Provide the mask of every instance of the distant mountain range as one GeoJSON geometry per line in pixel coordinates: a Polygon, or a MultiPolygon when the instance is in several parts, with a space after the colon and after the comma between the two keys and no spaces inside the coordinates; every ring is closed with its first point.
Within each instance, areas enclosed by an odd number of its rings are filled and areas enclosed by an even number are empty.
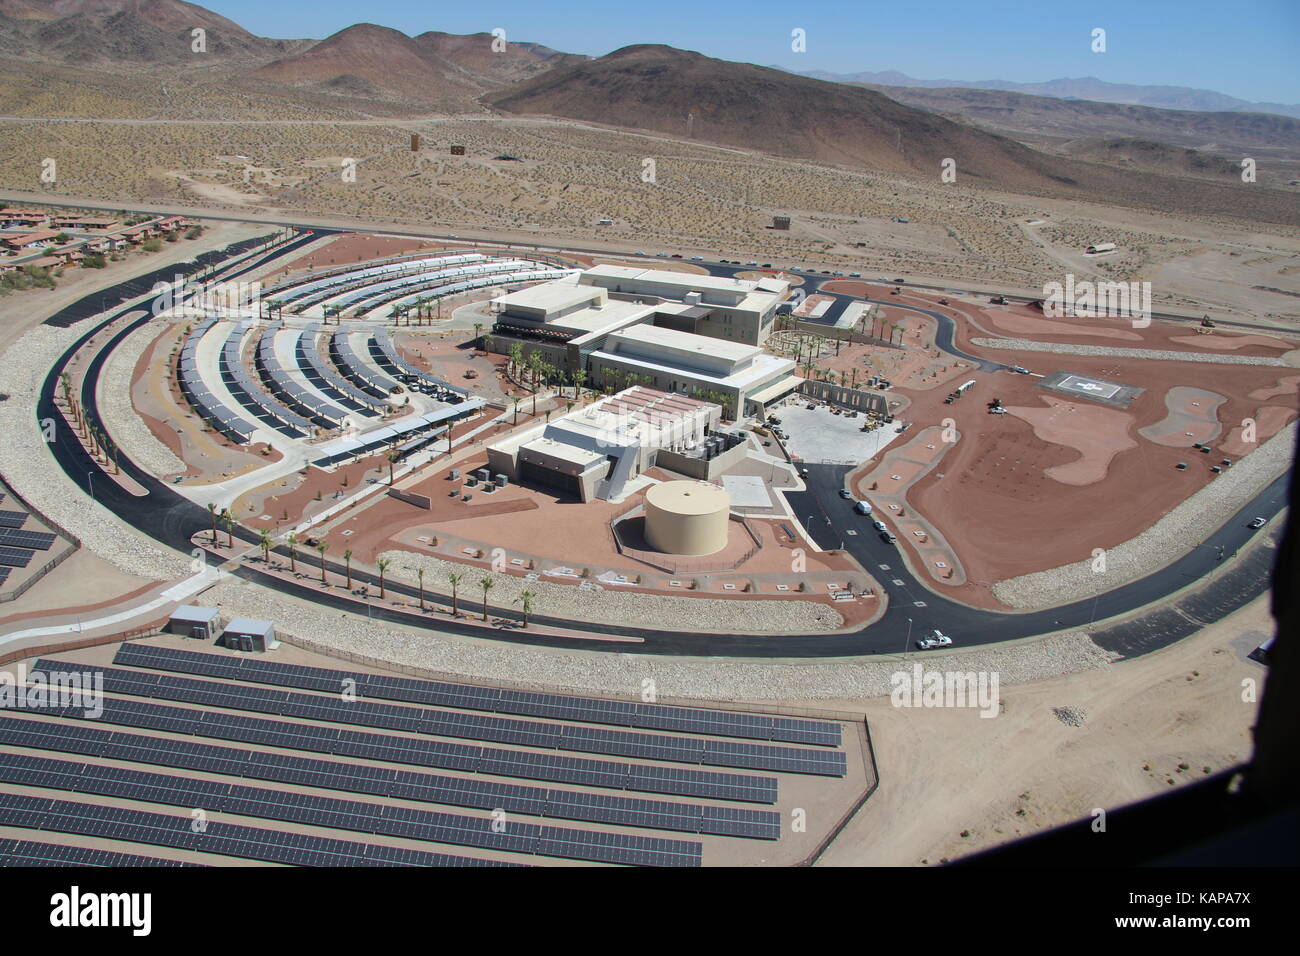
{"type": "Polygon", "coordinates": [[[977,89],[1020,93],[1057,98],[1154,107],[1179,110],[1270,113],[1300,118],[1300,104],[1286,104],[1246,101],[1209,90],[1175,86],[1116,84],[1093,77],[1056,79],[1038,83],[1021,83],[999,80],[964,81],[958,80],[921,80],[893,70],[879,72],[839,74],[822,71],[805,71],[798,74],[833,82],[916,88],[977,89]]]}

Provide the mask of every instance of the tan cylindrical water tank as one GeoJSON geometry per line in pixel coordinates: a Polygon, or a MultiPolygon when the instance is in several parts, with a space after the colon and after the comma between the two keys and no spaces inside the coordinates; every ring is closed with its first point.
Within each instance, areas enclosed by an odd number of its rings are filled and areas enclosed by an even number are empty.
{"type": "Polygon", "coordinates": [[[727,546],[730,495],[720,487],[701,481],[678,480],[656,484],[647,492],[644,505],[646,539],[651,546],[664,553],[688,556],[701,556],[715,553],[727,546]]]}

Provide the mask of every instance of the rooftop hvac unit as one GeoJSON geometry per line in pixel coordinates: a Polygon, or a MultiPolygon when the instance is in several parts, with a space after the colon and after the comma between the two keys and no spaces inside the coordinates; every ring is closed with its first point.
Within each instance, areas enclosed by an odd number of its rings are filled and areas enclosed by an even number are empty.
{"type": "Polygon", "coordinates": [[[497,474],[495,477],[495,483],[497,487],[502,488],[506,487],[509,481],[508,476],[504,474],[497,474]]]}
{"type": "Polygon", "coordinates": [[[448,480],[457,480],[461,477],[461,473],[459,469],[452,468],[449,473],[448,480]]]}
{"type": "Polygon", "coordinates": [[[465,482],[466,487],[475,487],[479,484],[479,480],[475,475],[471,475],[466,477],[465,482]]]}
{"type": "Polygon", "coordinates": [[[490,479],[490,471],[487,467],[476,469],[474,474],[477,479],[484,482],[488,482],[490,479]]]}

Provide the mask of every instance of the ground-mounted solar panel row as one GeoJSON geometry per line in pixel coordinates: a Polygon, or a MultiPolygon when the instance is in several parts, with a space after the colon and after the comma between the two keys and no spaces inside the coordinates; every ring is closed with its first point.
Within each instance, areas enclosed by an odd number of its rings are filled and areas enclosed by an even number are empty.
{"type": "Polygon", "coordinates": [[[51,533],[6,529],[0,529],[0,546],[32,550],[49,550],[57,539],[57,535],[51,533]]]}
{"type": "Polygon", "coordinates": [[[242,657],[233,657],[128,642],[120,646],[114,662],[127,666],[193,674],[207,677],[298,688],[336,694],[349,687],[357,696],[447,707],[605,724],[835,747],[841,744],[841,727],[836,722],[638,702],[618,701],[345,671],[242,657]]]}
{"type": "Polygon", "coordinates": [[[0,839],[0,867],[192,867],[201,865],[182,861],[102,850],[82,846],[13,839],[0,839]]]}
{"type": "Polygon", "coordinates": [[[0,566],[4,566],[7,577],[8,568],[26,568],[34,557],[34,553],[31,549],[18,548],[0,545],[0,566]]]}
{"type": "Polygon", "coordinates": [[[14,530],[21,529],[29,516],[26,512],[4,510],[0,510],[0,528],[14,530]]]}
{"type": "MultiPolygon", "coordinates": [[[[108,693],[137,696],[306,719],[524,746],[673,762],[793,773],[842,776],[848,771],[843,751],[813,750],[736,741],[675,736],[439,710],[258,687],[248,687],[153,672],[145,673],[117,668],[96,668],[94,674],[108,693]]],[[[33,670],[73,672],[82,669],[78,664],[42,659],[33,670]]]]}
{"type": "Polygon", "coordinates": [[[106,730],[99,728],[0,716],[0,744],[162,766],[394,798],[535,816],[695,833],[776,840],[780,835],[780,816],[778,812],[681,803],[571,791],[354,764],[106,730]]]}
{"type": "Polygon", "coordinates": [[[252,745],[463,772],[637,792],[775,805],[778,781],[772,777],[745,775],[683,767],[665,767],[579,757],[550,752],[539,753],[359,731],[158,704],[148,701],[104,698],[101,713],[92,718],[79,706],[50,706],[42,712],[48,715],[113,724],[155,731],[242,742],[252,745]]]}
{"type": "Polygon", "coordinates": [[[698,842],[534,824],[503,816],[471,817],[453,813],[256,787],[244,784],[174,776],[146,771],[12,753],[0,765],[0,782],[168,805],[308,825],[429,842],[530,855],[552,856],[585,861],[648,866],[699,866],[702,848],[698,842]]]}
{"type": "Polygon", "coordinates": [[[380,844],[367,844],[331,838],[211,821],[196,831],[192,815],[183,816],[0,792],[0,826],[65,833],[298,866],[415,866],[438,867],[465,866],[501,866],[510,864],[380,844]]]}

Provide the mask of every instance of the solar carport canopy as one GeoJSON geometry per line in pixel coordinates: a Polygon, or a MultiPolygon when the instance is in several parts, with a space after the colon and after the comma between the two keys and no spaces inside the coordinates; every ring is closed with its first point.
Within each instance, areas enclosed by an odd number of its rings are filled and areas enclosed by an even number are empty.
{"type": "Polygon", "coordinates": [[[423,430],[433,428],[444,422],[464,416],[485,404],[484,399],[474,398],[459,404],[405,420],[400,423],[377,429],[362,435],[345,437],[322,445],[321,450],[329,454],[312,462],[317,467],[328,467],[338,462],[362,455],[399,440],[406,439],[423,430]]]}
{"type": "Polygon", "coordinates": [[[276,300],[287,305],[293,303],[304,305],[310,304],[307,300],[318,297],[327,297],[335,293],[330,290],[343,290],[359,283],[369,283],[381,280],[389,276],[407,275],[414,271],[424,271],[485,260],[485,256],[478,254],[465,254],[456,256],[434,257],[377,266],[314,280],[295,287],[286,293],[275,295],[276,300]]]}
{"type": "Polygon", "coordinates": [[[183,347],[179,361],[179,382],[182,390],[201,416],[228,437],[240,444],[248,443],[257,429],[227,407],[208,390],[200,374],[195,356],[199,341],[216,322],[216,318],[209,318],[194,328],[183,347]]]}

